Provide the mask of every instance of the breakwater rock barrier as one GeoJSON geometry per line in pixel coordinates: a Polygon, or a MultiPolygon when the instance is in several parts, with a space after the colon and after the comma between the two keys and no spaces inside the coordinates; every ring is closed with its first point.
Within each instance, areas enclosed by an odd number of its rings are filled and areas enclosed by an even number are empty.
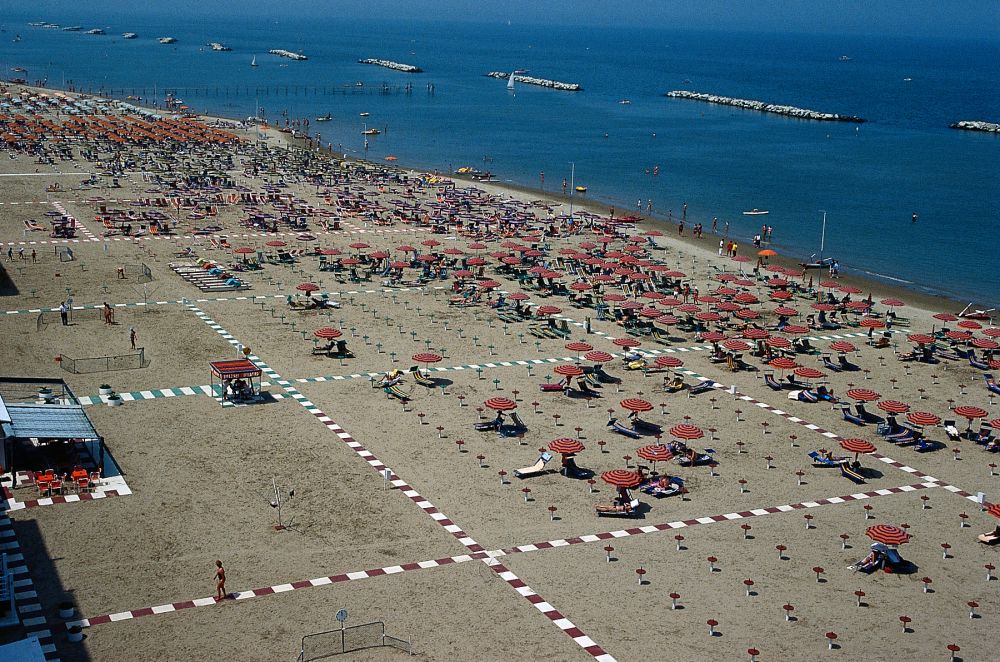
{"type": "Polygon", "coordinates": [[[493,71],[484,75],[493,78],[506,80],[512,77],[515,82],[545,87],[562,91],[582,91],[583,89],[579,84],[573,83],[568,83],[547,79],[540,78],[519,74],[512,74],[508,72],[503,72],[493,71]]]}
{"type": "Polygon", "coordinates": [[[949,128],[973,131],[996,133],[1000,133],[1000,123],[994,123],[982,121],[963,120],[949,125],[949,128]]]}
{"type": "Polygon", "coordinates": [[[860,117],[821,112],[787,105],[770,104],[762,101],[734,98],[682,90],[675,90],[665,93],[667,97],[692,100],[721,105],[729,106],[809,120],[863,123],[867,120],[860,117]]]}
{"type": "Polygon", "coordinates": [[[288,58],[293,60],[302,61],[306,60],[309,58],[301,53],[297,53],[283,49],[273,49],[269,50],[270,54],[288,58]]]}
{"type": "Polygon", "coordinates": [[[358,62],[364,64],[371,64],[406,73],[420,73],[424,72],[421,68],[416,66],[387,60],[372,58],[365,59],[359,59],[358,62]]]}

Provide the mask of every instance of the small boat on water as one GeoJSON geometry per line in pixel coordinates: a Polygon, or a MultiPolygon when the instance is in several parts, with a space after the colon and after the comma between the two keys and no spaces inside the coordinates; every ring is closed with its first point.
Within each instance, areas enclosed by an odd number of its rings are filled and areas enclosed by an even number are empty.
{"type": "Polygon", "coordinates": [[[328,113],[324,116],[317,117],[316,116],[315,121],[320,122],[324,122],[331,121],[332,117],[331,113],[328,113]]]}
{"type": "Polygon", "coordinates": [[[815,259],[808,262],[802,262],[798,264],[804,269],[826,269],[836,262],[836,258],[828,257],[826,258],[815,259]]]}
{"type": "Polygon", "coordinates": [[[86,31],[86,34],[91,35],[104,35],[105,33],[106,32],[102,29],[97,28],[86,31]]]}
{"type": "Polygon", "coordinates": [[[121,35],[125,39],[133,39],[137,38],[137,34],[133,32],[126,32],[121,35]]]}
{"type": "Polygon", "coordinates": [[[586,193],[588,189],[588,187],[584,186],[580,185],[582,186],[577,186],[576,185],[575,190],[580,193],[586,193]]]}
{"type": "Polygon", "coordinates": [[[628,99],[623,99],[618,102],[618,103],[622,105],[630,105],[631,103],[632,102],[628,99]]]}
{"type": "Polygon", "coordinates": [[[358,115],[361,117],[367,117],[371,114],[368,112],[362,112],[358,115]]]}
{"type": "Polygon", "coordinates": [[[233,49],[220,42],[210,42],[208,45],[212,51],[221,52],[231,51],[233,49]]]}
{"type": "Polygon", "coordinates": [[[178,39],[171,37],[161,37],[157,39],[160,44],[171,44],[175,43],[178,39]]]}
{"type": "Polygon", "coordinates": [[[374,128],[371,128],[363,130],[363,135],[378,135],[381,133],[378,129],[374,128]]]}
{"type": "Polygon", "coordinates": [[[769,210],[762,210],[755,208],[742,212],[743,215],[754,216],[761,215],[765,215],[769,214],[769,210]]]}
{"type": "Polygon", "coordinates": [[[252,58],[252,60],[250,66],[252,67],[256,67],[258,66],[256,62],[256,57],[255,54],[252,58]]]}

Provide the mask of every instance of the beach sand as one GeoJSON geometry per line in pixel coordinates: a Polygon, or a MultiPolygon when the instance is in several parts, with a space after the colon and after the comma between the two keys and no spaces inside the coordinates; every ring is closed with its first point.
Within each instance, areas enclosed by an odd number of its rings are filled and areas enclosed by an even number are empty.
{"type": "MultiPolygon", "coordinates": [[[[92,198],[148,198],[154,185],[133,174],[120,189],[73,190],[78,178],[64,177],[65,192],[45,193],[50,177],[0,177],[0,241],[38,251],[41,262],[7,261],[1,357],[5,375],[61,378],[92,404],[85,408],[123,472],[131,494],[90,501],[37,506],[34,485],[11,490],[13,530],[36,596],[21,596],[45,617],[45,624],[2,633],[0,642],[40,627],[63,660],[292,659],[306,635],[340,628],[332,615],[347,608],[350,626],[380,620],[389,634],[409,640],[418,659],[605,658],[739,659],[756,647],[764,660],[834,656],[846,660],[943,658],[955,642],[966,660],[989,659],[997,643],[990,629],[1000,603],[983,567],[997,556],[974,537],[997,523],[967,496],[996,489],[991,453],[969,441],[950,442],[939,427],[927,433],[944,448],[928,453],[893,446],[875,434],[875,425],[852,426],[829,403],[800,403],[764,386],[760,361],[744,353],[755,371],[728,372],[690,332],[666,346],[643,337],[640,351],[677,356],[688,370],[728,386],[695,396],[663,392],[664,372],[625,371],[619,357],[606,366],[622,383],[604,385],[593,400],[539,391],[539,384],[559,379],[553,369],[579,357],[564,344],[581,340],[609,353],[623,351],[611,341],[627,335],[623,328],[561,298],[528,291],[532,302],[559,306],[571,330],[569,339],[535,338],[524,323],[503,323],[487,306],[449,306],[451,278],[416,288],[384,289],[380,277],[356,284],[319,270],[316,256],[242,273],[251,290],[203,293],[168,268],[183,249],[226,264],[240,258],[188,230],[199,224],[181,211],[177,237],[103,240],[92,198]],[[625,398],[644,398],[654,406],[643,417],[667,430],[687,421],[706,433],[689,445],[711,451],[717,466],[682,467],[663,461],[655,469],[684,478],[687,495],[660,499],[642,494],[638,518],[597,518],[593,508],[615,496],[600,472],[644,464],[635,451],[657,438],[627,439],[605,426],[625,398]],[[239,343],[267,366],[271,402],[228,408],[196,388],[211,383],[208,361],[237,358],[239,343]],[[868,553],[867,526],[908,523],[913,540],[899,551],[918,568],[911,574],[858,574],[846,567],[868,553]],[[869,477],[862,486],[810,463],[807,454],[851,436],[873,441],[884,458],[860,457],[869,477]],[[513,470],[533,464],[551,439],[579,438],[586,447],[576,462],[597,472],[595,484],[550,473],[520,481],[513,470]],[[412,355],[430,350],[443,356],[432,368],[433,389],[405,380],[408,404],[387,397],[367,376],[413,365],[412,355]],[[135,328],[149,366],[137,369],[73,374],[54,360],[129,354],[128,329],[135,328]],[[514,399],[529,431],[520,438],[473,430],[473,423],[493,415],[482,403],[497,394],[514,399]],[[68,243],[22,229],[58,202],[90,232],[68,243]],[[313,329],[340,328],[355,357],[343,360],[313,356],[313,329]],[[285,301],[302,281],[316,283],[340,309],[292,311],[285,301]],[[116,325],[105,325],[96,309],[75,310],[67,328],[52,310],[69,289],[75,306],[115,305],[116,325]],[[56,606],[67,599],[90,624],[83,643],[71,643],[56,606]],[[227,566],[227,589],[242,598],[197,606],[214,592],[212,574],[217,557],[227,566]],[[286,530],[277,531],[271,479],[294,494],[281,509],[286,530]],[[96,394],[105,381],[128,398],[123,407],[105,407],[96,394]],[[60,263],[54,249],[69,245],[76,259],[60,263]],[[796,621],[785,622],[781,605],[794,604],[796,621]],[[969,619],[968,600],[978,600],[981,617],[969,619]],[[837,650],[827,651],[826,632],[837,632],[837,650]],[[140,283],[138,264],[147,265],[153,280],[140,283]],[[717,619],[719,636],[709,637],[707,619],[717,619]],[[746,597],[743,580],[751,578],[757,595],[746,597]],[[857,589],[865,590],[867,607],[856,607],[857,589]],[[671,592],[680,593],[681,610],[671,610],[671,592]],[[389,467],[397,484],[386,484],[381,467],[389,467]],[[709,573],[708,556],[717,556],[719,572],[709,573]],[[904,635],[898,616],[914,619],[904,635]]],[[[903,363],[893,353],[911,349],[905,333],[941,327],[932,315],[955,305],[906,293],[900,313],[911,320],[884,350],[868,347],[864,335],[847,338],[860,349],[847,355],[861,370],[832,374],[815,355],[796,355],[799,364],[821,369],[837,396],[857,386],[949,419],[952,405],[973,405],[999,412],[979,373],[963,362],[903,363]]],[[[411,224],[373,225],[362,216],[345,216],[341,231],[323,232],[312,222],[313,241],[282,234],[290,248],[335,247],[350,255],[357,240],[391,252],[402,243],[418,245],[432,234],[411,224]]],[[[681,241],[668,235],[649,256],[672,266],[707,295],[719,270],[737,272],[739,265],[714,255],[717,240],[681,241]]],[[[263,247],[273,236],[240,226],[243,210],[232,204],[212,218],[231,246],[263,247]]],[[[0,161],[0,174],[91,170],[83,159],[46,166],[19,155],[0,161]]],[[[390,209],[403,190],[354,173],[353,188],[390,209]]],[[[537,195],[486,183],[475,185],[490,194],[532,201],[537,195]]],[[[230,175],[255,191],[276,173],[254,177],[238,166],[230,175]]],[[[552,257],[592,235],[548,239],[552,257]]],[[[864,334],[864,329],[809,333],[813,345],[825,350],[832,334],[864,334]]],[[[314,187],[290,182],[294,195],[325,208],[314,187]]],[[[378,648],[350,654],[352,659],[387,659],[404,653],[378,648]]],[[[444,233],[439,248],[467,249],[470,240],[444,233]]],[[[489,263],[486,272],[510,292],[521,288],[489,263]]],[[[416,202],[434,205],[437,189],[418,190],[416,202]]],[[[753,291],[769,310],[768,287],[755,283],[753,291]]],[[[877,299],[892,292],[876,284],[862,284],[877,299]]],[[[805,312],[810,300],[796,297],[791,303],[805,312]]]]}

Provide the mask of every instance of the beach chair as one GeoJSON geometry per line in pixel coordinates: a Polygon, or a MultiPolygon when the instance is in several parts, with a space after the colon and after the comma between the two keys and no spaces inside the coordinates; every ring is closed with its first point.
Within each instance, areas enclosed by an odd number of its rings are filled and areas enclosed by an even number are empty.
{"type": "Polygon", "coordinates": [[[866,422],[881,422],[881,418],[867,411],[862,402],[858,402],[854,405],[858,416],[859,417],[866,422]]]}
{"type": "Polygon", "coordinates": [[[704,380],[689,388],[688,392],[689,396],[693,396],[702,393],[713,390],[713,384],[715,383],[710,380],[704,380]]]}
{"type": "Polygon", "coordinates": [[[840,364],[834,363],[828,355],[824,355],[822,358],[822,362],[825,367],[830,370],[834,372],[840,372],[844,369],[840,364]]]}
{"type": "Polygon", "coordinates": [[[841,408],[841,412],[844,420],[859,426],[865,426],[866,424],[864,420],[859,417],[854,415],[850,412],[849,408],[845,406],[841,408]]]}
{"type": "Polygon", "coordinates": [[[788,399],[799,401],[801,402],[814,403],[818,401],[818,397],[810,390],[794,390],[789,392],[788,399]]]}
{"type": "Polygon", "coordinates": [[[401,390],[398,385],[393,385],[384,387],[383,390],[387,397],[395,397],[405,404],[409,402],[410,396],[401,390]]]}
{"type": "Polygon", "coordinates": [[[657,498],[665,498],[686,493],[686,489],[682,478],[675,476],[663,476],[654,478],[640,487],[641,492],[657,498]]]}
{"type": "Polygon", "coordinates": [[[775,379],[772,372],[764,372],[764,381],[767,386],[773,390],[780,391],[784,389],[784,386],[775,379]]]}
{"type": "Polygon", "coordinates": [[[600,391],[593,388],[589,380],[586,380],[581,378],[577,380],[577,389],[584,397],[598,398],[602,397],[600,391]]]}
{"type": "Polygon", "coordinates": [[[961,434],[956,425],[956,421],[951,419],[942,421],[942,426],[950,440],[955,441],[959,441],[961,438],[961,434]]]}
{"type": "Polygon", "coordinates": [[[545,467],[552,460],[552,455],[547,451],[541,453],[536,463],[530,466],[514,470],[514,476],[521,479],[542,474],[546,471],[545,467]]]}
{"type": "Polygon", "coordinates": [[[977,538],[978,541],[987,545],[994,545],[1000,543],[1000,524],[994,530],[981,534],[977,538]]]}
{"type": "Polygon", "coordinates": [[[595,512],[597,516],[614,517],[632,517],[637,516],[640,503],[638,499],[630,498],[629,501],[623,504],[614,504],[611,506],[595,506],[595,512]]]}
{"type": "Polygon", "coordinates": [[[995,394],[1000,394],[1000,388],[991,373],[984,373],[983,377],[985,381],[987,389],[991,392],[995,394]]]}
{"type": "Polygon", "coordinates": [[[420,370],[418,366],[413,366],[408,370],[413,376],[415,382],[423,386],[431,388],[437,388],[437,381],[426,375],[420,370]]]}
{"type": "Polygon", "coordinates": [[[671,343],[668,337],[664,336],[661,332],[657,327],[653,326],[651,329],[650,335],[655,342],[662,345],[670,345],[671,343]]]}
{"type": "Polygon", "coordinates": [[[498,429],[501,436],[506,437],[514,437],[526,433],[529,429],[516,411],[510,412],[511,422],[509,425],[505,425],[501,424],[498,429]]]}
{"type": "Polygon", "coordinates": [[[567,390],[567,385],[565,380],[555,383],[546,383],[540,384],[540,390],[543,392],[563,392],[567,390]]]}
{"type": "Polygon", "coordinates": [[[844,354],[840,354],[838,358],[838,363],[842,371],[857,371],[861,368],[857,365],[849,362],[844,354]]]}
{"type": "Polygon", "coordinates": [[[688,467],[700,466],[712,462],[712,455],[708,453],[694,453],[693,456],[687,454],[676,457],[675,461],[679,466],[688,467]]]}
{"type": "Polygon", "coordinates": [[[858,484],[864,484],[865,480],[864,476],[846,462],[840,465],[841,475],[858,484]]]}
{"type": "Polygon", "coordinates": [[[681,377],[675,376],[672,380],[664,385],[665,392],[670,393],[674,393],[683,390],[687,385],[681,377]]]}
{"type": "Polygon", "coordinates": [[[849,461],[849,459],[845,457],[839,457],[829,458],[821,454],[817,451],[813,451],[808,454],[811,459],[814,466],[829,468],[836,468],[849,461]]]}
{"type": "Polygon", "coordinates": [[[641,438],[642,434],[631,428],[626,427],[618,422],[617,418],[610,418],[606,425],[616,432],[630,438],[637,439],[641,438]]]}

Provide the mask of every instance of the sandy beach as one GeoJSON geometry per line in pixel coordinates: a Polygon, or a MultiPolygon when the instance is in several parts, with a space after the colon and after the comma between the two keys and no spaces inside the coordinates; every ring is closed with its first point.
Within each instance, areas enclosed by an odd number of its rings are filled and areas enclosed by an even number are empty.
{"type": "MultiPolygon", "coordinates": [[[[54,466],[6,466],[0,536],[15,576],[20,626],[0,630],[0,644],[34,633],[52,660],[295,659],[306,636],[340,629],[335,612],[347,609],[347,627],[380,621],[421,660],[745,659],[755,649],[758,659],[936,659],[989,660],[995,648],[997,548],[976,540],[1000,522],[988,513],[999,480],[989,423],[1000,411],[980,369],[952,353],[987,349],[993,322],[934,318],[962,310],[956,303],[845,277],[871,307],[843,312],[843,292],[817,271],[768,284],[783,256],[754,273],[756,250],[745,263],[716,255],[718,236],[693,240],[661,226],[615,224],[594,204],[568,224],[566,201],[484,182],[468,182],[317,153],[271,128],[262,142],[256,129],[213,118],[191,118],[173,126],[104,101],[84,106],[46,91],[10,85],[2,90],[45,120],[132,118],[68,138],[46,125],[44,137],[11,139],[0,162],[1,376],[66,380],[121,470],[111,488],[44,494],[32,474],[54,466]],[[598,518],[594,506],[612,504],[617,490],[601,474],[638,468],[683,480],[683,493],[661,497],[631,489],[640,505],[598,518]],[[261,372],[261,397],[249,403],[224,400],[208,363],[247,357],[261,372]],[[913,538],[897,550],[907,563],[865,574],[849,567],[870,553],[869,526],[899,526],[913,538]],[[595,349],[613,355],[602,362],[609,379],[588,388],[541,390],[595,349]],[[593,472],[589,481],[560,475],[558,452],[540,474],[518,478],[558,438],[583,442],[575,464],[593,472]],[[639,448],[678,441],[677,425],[697,426],[687,445],[707,460],[695,466],[641,459],[639,448]],[[752,328],[815,348],[786,354],[795,368],[777,369],[755,354],[752,328]],[[861,483],[811,461],[811,450],[857,459],[838,444],[857,437],[876,447],[858,458],[861,483]],[[786,322],[802,326],[830,292],[843,327],[781,332],[776,307],[791,306],[786,322]],[[509,397],[527,428],[504,435],[474,427],[495,417],[486,401],[509,397]],[[627,398],[649,403],[640,419],[655,425],[628,437],[608,427],[610,416],[628,427],[627,398]],[[924,442],[888,440],[886,400],[905,404],[896,418],[924,442]],[[109,371],[87,358],[132,356],[131,329],[146,363],[109,371]],[[326,356],[315,330],[337,329],[351,355],[326,356]],[[764,376],[783,381],[797,367],[820,371],[799,388],[769,388],[764,376]],[[703,300],[685,315],[668,280],[698,290],[703,300]],[[227,599],[214,601],[214,560],[225,563],[227,599]],[[714,330],[728,343],[735,372],[704,336],[714,330]],[[647,326],[614,320],[634,300],[655,313],[630,313],[647,326]],[[874,417],[852,424],[841,412],[859,401],[874,417]],[[393,395],[378,384],[394,368],[407,372],[393,395]],[[933,413],[940,424],[906,424],[907,411],[933,413]],[[53,237],[51,227],[72,216],[75,237],[53,237]],[[908,335],[941,333],[943,327],[968,334],[915,342],[908,335]],[[977,437],[953,439],[942,425],[948,420],[977,437]],[[884,324],[891,309],[902,320],[870,333],[865,319],[884,324]],[[218,144],[197,139],[211,129],[232,136],[218,144]],[[58,307],[72,296],[71,323],[62,325],[58,307]],[[123,405],[109,408],[104,383],[120,394],[123,405]],[[986,416],[966,418],[953,408],[982,407],[986,416]],[[509,296],[520,291],[527,314],[518,316],[509,296]],[[835,400],[797,395],[823,386],[835,400]],[[530,268],[554,271],[540,288],[530,268]],[[271,480],[282,492],[281,530],[271,480]],[[679,358],[680,366],[655,368],[661,357],[679,358]],[[114,312],[114,325],[101,317],[105,301],[114,312]],[[429,386],[407,371],[424,368],[429,386]]],[[[307,639],[305,660],[339,651],[340,635],[307,639]]],[[[350,651],[348,659],[403,659],[405,652],[389,646],[350,651]]],[[[38,398],[29,392],[0,387],[6,404],[38,398]]]]}

